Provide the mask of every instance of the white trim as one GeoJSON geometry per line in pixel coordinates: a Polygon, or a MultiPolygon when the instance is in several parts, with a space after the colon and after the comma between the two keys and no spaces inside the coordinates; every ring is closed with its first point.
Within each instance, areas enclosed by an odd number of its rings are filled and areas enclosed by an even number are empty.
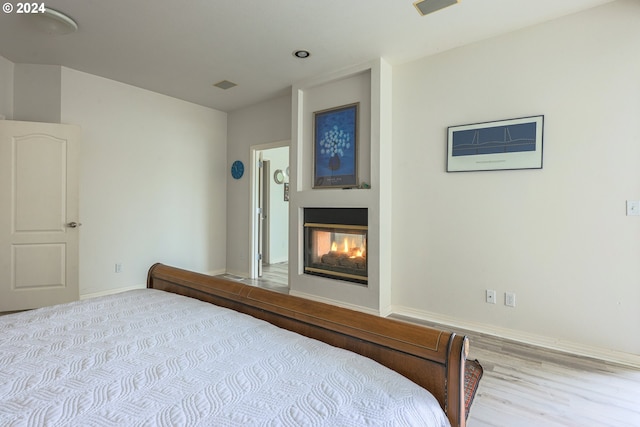
{"type": "MultiPolygon", "coordinates": [[[[135,285],[121,288],[109,289],[111,290],[102,291],[86,294],[81,294],[79,297],[80,300],[90,299],[92,298],[115,294],[131,290],[141,289],[145,289],[147,287],[145,282],[145,284],[135,285]]],[[[213,276],[221,275],[226,273],[226,269],[217,269],[204,273],[213,276]]]]}
{"type": "Polygon", "coordinates": [[[258,278],[258,262],[257,258],[258,250],[258,229],[257,218],[258,194],[258,178],[256,169],[256,165],[260,152],[265,150],[283,147],[291,147],[291,140],[280,140],[280,141],[258,144],[250,146],[250,163],[249,168],[250,196],[250,221],[249,225],[250,235],[249,249],[250,257],[250,271],[248,276],[244,275],[242,276],[254,279],[258,278]]]}
{"type": "Polygon", "coordinates": [[[474,322],[463,321],[452,317],[402,306],[392,306],[390,311],[394,314],[451,327],[503,338],[522,343],[580,356],[588,357],[633,367],[640,368],[640,355],[632,354],[604,348],[582,344],[540,335],[474,322]]]}
{"type": "Polygon", "coordinates": [[[137,285],[121,288],[112,289],[88,294],[84,294],[80,295],[80,300],[90,299],[92,298],[115,294],[131,290],[142,289],[146,289],[146,284],[140,284],[142,285],[137,285]]]}
{"type": "Polygon", "coordinates": [[[393,306],[389,305],[388,306],[382,307],[381,306],[379,315],[382,317],[388,317],[393,314],[393,306]]]}
{"type": "Polygon", "coordinates": [[[309,294],[302,292],[291,290],[290,289],[289,294],[290,295],[303,298],[336,306],[362,312],[373,315],[380,316],[380,313],[376,310],[370,308],[347,303],[340,301],[322,297],[315,295],[309,294]]]}

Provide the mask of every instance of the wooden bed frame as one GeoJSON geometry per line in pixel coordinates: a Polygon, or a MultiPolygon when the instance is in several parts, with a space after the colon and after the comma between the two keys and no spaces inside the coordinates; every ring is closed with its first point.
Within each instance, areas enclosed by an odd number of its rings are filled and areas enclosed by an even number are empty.
{"type": "Polygon", "coordinates": [[[377,316],[247,285],[236,282],[155,263],[148,272],[147,287],[166,291],[194,298],[238,311],[269,322],[275,325],[353,352],[366,356],[398,372],[429,391],[434,395],[445,412],[452,426],[465,427],[464,380],[464,371],[468,348],[468,339],[453,333],[377,316]]]}

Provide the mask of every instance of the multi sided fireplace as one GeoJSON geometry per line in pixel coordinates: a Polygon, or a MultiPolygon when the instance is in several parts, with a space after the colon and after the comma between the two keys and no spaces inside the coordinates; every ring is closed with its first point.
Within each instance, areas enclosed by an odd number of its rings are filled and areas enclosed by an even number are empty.
{"type": "Polygon", "coordinates": [[[363,284],[368,284],[367,247],[368,210],[364,208],[304,208],[304,273],[363,284]]]}

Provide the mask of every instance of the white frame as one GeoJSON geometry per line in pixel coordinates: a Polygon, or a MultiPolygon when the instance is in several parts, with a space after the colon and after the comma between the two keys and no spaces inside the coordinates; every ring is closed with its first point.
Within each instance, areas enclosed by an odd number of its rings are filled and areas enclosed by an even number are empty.
{"type": "Polygon", "coordinates": [[[250,158],[251,164],[249,168],[250,178],[250,225],[250,240],[249,244],[250,252],[250,278],[254,279],[258,278],[258,215],[257,209],[258,205],[258,171],[256,167],[260,152],[265,150],[282,147],[291,147],[291,140],[284,140],[275,142],[253,145],[250,148],[250,158]]]}

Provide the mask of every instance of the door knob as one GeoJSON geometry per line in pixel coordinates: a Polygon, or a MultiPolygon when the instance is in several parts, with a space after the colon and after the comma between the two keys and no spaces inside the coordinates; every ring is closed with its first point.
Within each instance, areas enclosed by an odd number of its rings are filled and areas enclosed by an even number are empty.
{"type": "Polygon", "coordinates": [[[70,228],[76,228],[82,225],[83,224],[73,221],[66,224],[66,226],[70,228]]]}

